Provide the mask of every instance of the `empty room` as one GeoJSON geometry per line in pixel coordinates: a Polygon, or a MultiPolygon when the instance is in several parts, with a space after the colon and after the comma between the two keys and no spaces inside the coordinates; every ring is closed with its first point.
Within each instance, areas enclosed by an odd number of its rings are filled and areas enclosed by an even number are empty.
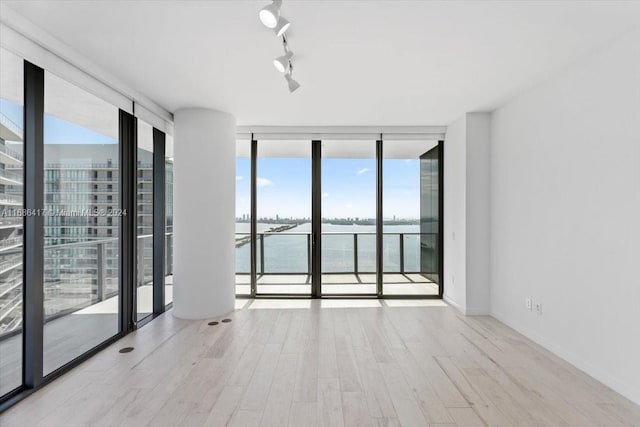
{"type": "Polygon", "coordinates": [[[0,0],[0,427],[141,426],[363,426],[640,427],[640,139],[640,1],[220,0],[0,0]]]}

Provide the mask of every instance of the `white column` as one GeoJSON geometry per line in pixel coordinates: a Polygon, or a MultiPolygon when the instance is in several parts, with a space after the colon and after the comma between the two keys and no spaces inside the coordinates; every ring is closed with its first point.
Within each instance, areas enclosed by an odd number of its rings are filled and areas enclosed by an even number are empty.
{"type": "Polygon", "coordinates": [[[219,316],[233,311],[235,294],[235,171],[236,129],[235,118],[228,114],[213,110],[196,108],[185,108],[174,113],[174,217],[174,303],[173,314],[177,317],[187,319],[201,319],[219,316]]]}

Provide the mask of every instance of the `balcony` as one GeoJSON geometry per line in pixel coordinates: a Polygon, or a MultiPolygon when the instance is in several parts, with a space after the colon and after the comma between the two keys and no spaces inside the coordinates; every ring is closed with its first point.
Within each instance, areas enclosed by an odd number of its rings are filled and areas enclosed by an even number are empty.
{"type": "MultiPolygon", "coordinates": [[[[47,373],[114,335],[117,331],[119,304],[119,240],[115,238],[49,246],[45,247],[44,285],[45,293],[45,323],[44,327],[45,369],[47,373]]],[[[0,378],[0,384],[13,384],[20,380],[21,372],[20,366],[22,331],[22,273],[3,281],[0,285],[0,378]]],[[[143,270],[139,275],[138,286],[139,312],[152,312],[152,276],[143,270]]],[[[152,252],[144,249],[150,247],[151,235],[138,237],[140,265],[152,265],[152,252]]],[[[0,264],[0,275],[22,265],[22,255],[4,255],[0,264]]],[[[165,292],[168,301],[172,301],[172,257],[167,255],[165,292]]],[[[172,254],[172,233],[166,233],[167,254],[172,254]]],[[[0,394],[8,391],[0,389],[0,394]]]]}
{"type": "Polygon", "coordinates": [[[20,174],[1,169],[0,170],[0,184],[18,186],[22,186],[22,178],[23,180],[22,174],[20,174]]]}
{"type": "MultiPolygon", "coordinates": [[[[263,232],[257,234],[256,253],[257,290],[259,294],[309,294],[311,281],[312,234],[307,232],[263,232]]],[[[342,295],[377,294],[376,273],[375,233],[365,232],[322,232],[322,295],[342,295]]],[[[431,262],[421,263],[421,254],[437,254],[438,235],[434,233],[409,233],[383,233],[383,289],[385,295],[438,295],[439,287],[432,279],[437,269],[434,256],[427,257],[431,262]],[[427,243],[424,247],[421,240],[427,243]]],[[[250,295],[250,234],[240,232],[236,237],[236,294],[241,295],[250,295]]]]}

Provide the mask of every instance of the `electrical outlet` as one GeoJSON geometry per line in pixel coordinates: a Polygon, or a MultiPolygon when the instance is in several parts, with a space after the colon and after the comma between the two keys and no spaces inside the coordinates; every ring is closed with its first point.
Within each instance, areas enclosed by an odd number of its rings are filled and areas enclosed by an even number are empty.
{"type": "Polygon", "coordinates": [[[542,304],[540,303],[536,303],[535,308],[535,310],[538,315],[542,315],[542,304]]]}
{"type": "Polygon", "coordinates": [[[527,298],[526,301],[526,307],[528,310],[532,310],[532,302],[531,298],[527,298]]]}

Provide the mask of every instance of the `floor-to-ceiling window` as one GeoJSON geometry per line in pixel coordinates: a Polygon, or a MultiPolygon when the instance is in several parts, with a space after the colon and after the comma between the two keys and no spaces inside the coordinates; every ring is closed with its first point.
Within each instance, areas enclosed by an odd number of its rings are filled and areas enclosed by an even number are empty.
{"type": "Polygon", "coordinates": [[[137,247],[136,304],[137,321],[153,313],[153,189],[153,127],[139,118],[137,124],[137,184],[136,188],[137,218],[136,228],[137,236],[137,247]]]}
{"type": "Polygon", "coordinates": [[[44,101],[44,193],[45,197],[44,240],[44,375],[48,374],[119,332],[118,314],[119,274],[119,224],[120,220],[119,171],[118,109],[106,102],[49,72],[45,72],[44,101]]]}
{"type": "Polygon", "coordinates": [[[323,295],[368,294],[375,295],[377,291],[376,282],[376,189],[377,183],[376,148],[376,140],[323,140],[321,144],[322,163],[321,168],[321,187],[322,233],[321,257],[322,284],[321,291],[323,295]]]}
{"type": "MultiPolygon", "coordinates": [[[[81,87],[57,74],[63,67],[50,72],[1,48],[0,53],[0,216],[0,405],[27,389],[38,388],[51,378],[78,364],[103,345],[133,330],[141,316],[162,313],[166,304],[172,302],[173,246],[173,146],[171,137],[124,110],[132,106],[119,95],[84,75],[81,87]],[[167,286],[162,293],[162,281],[155,277],[166,278],[167,286]],[[138,253],[131,251],[139,240],[138,253]],[[107,101],[94,93],[104,94],[107,101]],[[154,195],[159,199],[154,207],[154,195]],[[130,256],[120,256],[127,250],[130,256]],[[130,317],[137,312],[138,319],[130,317]]],[[[146,110],[143,115],[162,129],[171,125],[146,110]]],[[[78,72],[70,72],[72,79],[78,77],[78,72]]]]}
{"type": "Polygon", "coordinates": [[[167,134],[165,138],[165,230],[165,260],[164,264],[165,274],[165,304],[169,304],[173,302],[173,227],[174,222],[173,207],[173,166],[174,162],[173,153],[173,139],[172,135],[167,134]]]}
{"type": "Polygon", "coordinates": [[[288,140],[258,140],[256,184],[257,188],[257,238],[256,242],[257,294],[311,294],[311,146],[310,141],[288,140]]]}
{"type": "Polygon", "coordinates": [[[251,141],[248,139],[238,139],[236,147],[236,174],[235,178],[236,192],[235,223],[236,271],[236,295],[242,296],[251,295],[251,246],[250,242],[251,222],[251,141]]]}
{"type": "Polygon", "coordinates": [[[236,188],[236,290],[238,295],[251,295],[251,268],[256,270],[257,295],[369,296],[386,297],[441,297],[442,243],[442,142],[437,138],[401,134],[396,138],[351,138],[346,140],[326,138],[322,140],[267,139],[256,141],[257,153],[253,158],[251,141],[238,141],[236,188]],[[256,234],[253,240],[250,232],[254,208],[256,211],[256,234]],[[254,203],[250,194],[253,184],[257,195],[254,203]],[[252,260],[252,245],[255,245],[255,261],[252,260]],[[253,161],[256,168],[255,178],[252,173],[253,161]]]}
{"type": "Polygon", "coordinates": [[[14,211],[23,207],[23,179],[22,175],[23,163],[23,59],[3,49],[0,49],[0,208],[2,212],[0,219],[0,396],[22,385],[23,277],[23,219],[14,211]]]}
{"type": "Polygon", "coordinates": [[[426,140],[384,140],[383,156],[383,295],[438,295],[439,289],[436,276],[438,267],[436,255],[438,236],[438,180],[437,157],[432,161],[422,159],[433,149],[437,148],[438,142],[426,140]]]}

